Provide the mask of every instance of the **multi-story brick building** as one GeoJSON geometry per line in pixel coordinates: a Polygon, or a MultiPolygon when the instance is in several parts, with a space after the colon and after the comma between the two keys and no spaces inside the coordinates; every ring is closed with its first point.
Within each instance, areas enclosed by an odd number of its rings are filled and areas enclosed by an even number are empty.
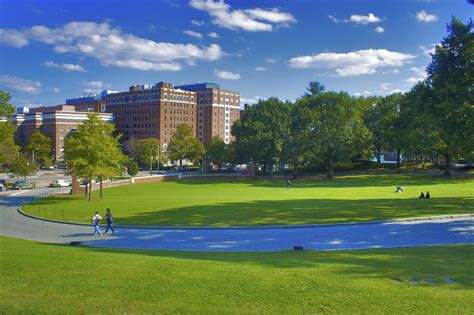
{"type": "Polygon", "coordinates": [[[153,137],[159,139],[163,150],[166,150],[176,128],[180,124],[188,124],[193,130],[193,132],[196,136],[197,98],[197,93],[176,88],[170,83],[160,82],[153,86],[147,85],[139,85],[131,86],[128,92],[121,92],[113,94],[108,94],[106,98],[107,102],[106,111],[113,114],[117,132],[123,134],[123,141],[128,141],[153,137]]]}
{"type": "MultiPolygon", "coordinates": [[[[64,139],[70,131],[75,129],[85,120],[87,120],[88,110],[78,111],[75,105],[59,105],[55,106],[32,108],[28,111],[22,110],[12,117],[12,124],[18,128],[15,135],[17,143],[23,146],[28,144],[32,134],[37,129],[52,140],[53,154],[55,161],[61,161],[64,145],[64,139]]],[[[113,118],[112,114],[104,113],[100,113],[99,118],[104,121],[109,122],[113,122],[113,118]]]]}
{"type": "Polygon", "coordinates": [[[177,86],[176,88],[184,90],[197,92],[198,99],[197,134],[198,139],[205,145],[215,136],[221,137],[227,145],[235,139],[231,134],[231,129],[234,122],[240,118],[240,93],[225,89],[221,89],[219,85],[214,83],[204,82],[206,83],[200,83],[177,86]]]}

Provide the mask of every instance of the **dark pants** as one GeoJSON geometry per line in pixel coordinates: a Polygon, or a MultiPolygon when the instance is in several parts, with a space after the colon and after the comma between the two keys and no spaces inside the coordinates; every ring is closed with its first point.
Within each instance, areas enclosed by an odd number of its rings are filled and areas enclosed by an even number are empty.
{"type": "Polygon", "coordinates": [[[105,231],[106,234],[109,230],[110,229],[113,233],[115,232],[111,222],[107,222],[107,229],[105,231]]]}

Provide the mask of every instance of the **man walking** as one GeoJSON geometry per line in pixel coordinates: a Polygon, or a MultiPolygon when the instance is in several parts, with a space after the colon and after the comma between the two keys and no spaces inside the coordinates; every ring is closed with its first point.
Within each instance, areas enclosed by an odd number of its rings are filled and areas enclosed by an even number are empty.
{"type": "Polygon", "coordinates": [[[97,233],[100,237],[102,235],[99,228],[99,224],[101,223],[102,219],[102,218],[98,213],[97,211],[96,211],[92,221],[93,221],[94,227],[94,237],[97,233]]]}
{"type": "Polygon", "coordinates": [[[106,212],[105,217],[107,221],[107,228],[104,234],[108,234],[106,233],[110,230],[109,229],[113,232],[111,233],[115,233],[114,229],[112,225],[112,224],[114,221],[114,217],[112,216],[110,208],[108,208],[106,209],[107,213],[106,212]]]}

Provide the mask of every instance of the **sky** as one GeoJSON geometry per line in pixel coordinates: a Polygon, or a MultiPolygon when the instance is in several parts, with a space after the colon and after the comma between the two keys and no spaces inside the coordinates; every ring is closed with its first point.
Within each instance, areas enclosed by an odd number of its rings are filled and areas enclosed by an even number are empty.
{"type": "Polygon", "coordinates": [[[242,105],[274,96],[284,100],[294,101],[303,94],[310,81],[318,81],[331,91],[345,91],[355,96],[384,95],[399,91],[405,92],[426,76],[425,69],[431,60],[430,53],[446,34],[446,24],[455,16],[465,22],[474,15],[474,7],[465,0],[315,0],[269,1],[147,0],[136,1],[124,0],[41,0],[35,1],[13,0],[0,0],[0,89],[10,92],[13,106],[31,106],[64,104],[66,99],[103,90],[126,91],[130,85],[170,82],[176,85],[201,81],[218,83],[222,87],[240,92],[242,105]]]}

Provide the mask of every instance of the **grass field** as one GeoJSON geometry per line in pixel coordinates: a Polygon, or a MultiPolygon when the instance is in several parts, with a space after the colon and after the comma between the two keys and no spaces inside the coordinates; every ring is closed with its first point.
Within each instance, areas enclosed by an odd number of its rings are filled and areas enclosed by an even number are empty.
{"type": "Polygon", "coordinates": [[[126,186],[104,190],[104,199],[98,199],[98,192],[94,192],[93,201],[89,202],[82,196],[57,196],[38,201],[34,205],[24,207],[25,211],[35,215],[78,222],[89,222],[94,212],[105,213],[105,208],[110,207],[118,225],[218,226],[326,223],[376,220],[433,215],[467,213],[474,212],[474,178],[470,177],[457,178],[423,175],[365,175],[331,179],[317,179],[293,181],[291,189],[286,189],[286,181],[260,181],[186,180],[126,186]],[[430,191],[432,200],[418,200],[421,191],[430,191]],[[403,186],[404,192],[399,194],[394,193],[396,186],[403,186]]]}
{"type": "Polygon", "coordinates": [[[474,307],[474,287],[473,282],[474,246],[448,246],[376,250],[324,252],[224,253],[176,252],[107,249],[46,244],[0,237],[0,314],[23,313],[186,313],[356,313],[374,314],[387,313],[446,314],[471,314],[474,307]],[[455,283],[447,284],[444,278],[451,278],[455,283]],[[430,284],[425,279],[432,279],[437,284],[430,284]],[[419,284],[409,284],[415,278],[419,284]],[[400,279],[399,284],[392,279],[400,279]]]}

